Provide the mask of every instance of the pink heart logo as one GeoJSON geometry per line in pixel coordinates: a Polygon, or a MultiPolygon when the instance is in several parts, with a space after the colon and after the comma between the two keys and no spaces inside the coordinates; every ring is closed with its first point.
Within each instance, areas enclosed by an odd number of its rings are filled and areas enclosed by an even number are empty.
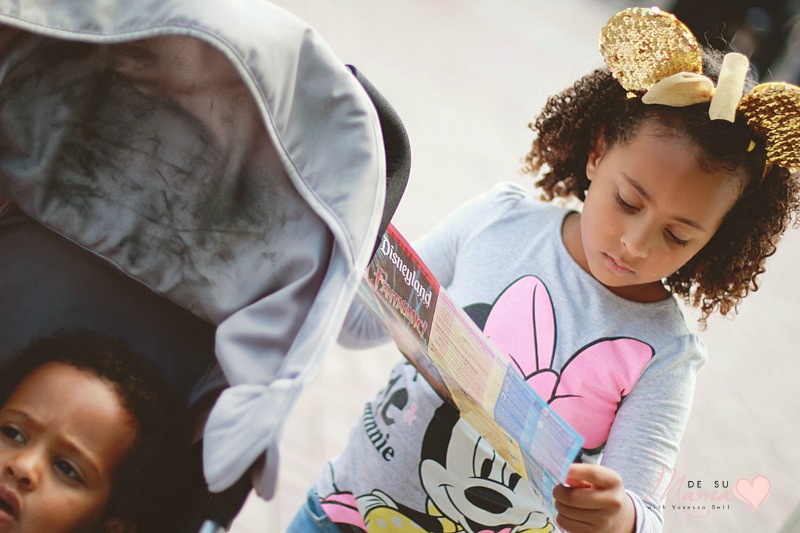
{"type": "Polygon", "coordinates": [[[770,490],[770,481],[764,476],[756,476],[752,481],[742,478],[737,481],[734,486],[734,493],[736,497],[749,504],[752,508],[752,512],[755,512],[758,507],[768,498],[770,490]]]}

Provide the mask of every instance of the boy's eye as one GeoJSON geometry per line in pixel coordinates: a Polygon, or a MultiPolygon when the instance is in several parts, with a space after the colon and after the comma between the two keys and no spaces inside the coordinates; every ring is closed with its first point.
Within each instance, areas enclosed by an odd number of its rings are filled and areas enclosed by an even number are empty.
{"type": "Polygon", "coordinates": [[[68,461],[61,459],[54,461],[53,466],[65,477],[73,481],[82,482],[82,478],[76,468],[68,461]]]}
{"type": "Polygon", "coordinates": [[[623,199],[619,193],[617,193],[616,196],[616,200],[617,202],[621,207],[627,211],[633,212],[637,212],[638,208],[628,203],[623,199]]]}
{"type": "Polygon", "coordinates": [[[4,425],[0,427],[0,434],[7,440],[12,441],[19,444],[25,444],[25,436],[20,430],[15,427],[11,425],[4,425]]]}

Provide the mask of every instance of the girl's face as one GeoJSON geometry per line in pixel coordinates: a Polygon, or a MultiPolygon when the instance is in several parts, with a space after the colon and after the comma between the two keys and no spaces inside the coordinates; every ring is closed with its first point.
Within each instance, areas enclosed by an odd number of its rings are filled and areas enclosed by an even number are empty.
{"type": "Polygon", "coordinates": [[[130,450],[135,438],[135,426],[116,393],[108,383],[89,372],[62,363],[50,363],[35,370],[20,383],[0,410],[0,532],[84,532],[95,531],[100,522],[112,488],[113,475],[117,466],[130,450]]]}
{"type": "Polygon", "coordinates": [[[665,293],[659,282],[675,272],[705,246],[722,223],[723,218],[736,201],[739,189],[738,179],[731,173],[723,171],[707,172],[698,165],[695,146],[679,137],[655,130],[653,124],[645,124],[630,142],[617,144],[607,149],[602,138],[589,156],[586,170],[590,183],[579,223],[565,224],[564,239],[570,253],[585,270],[615,293],[629,299],[643,301],[663,298],[665,293]]]}

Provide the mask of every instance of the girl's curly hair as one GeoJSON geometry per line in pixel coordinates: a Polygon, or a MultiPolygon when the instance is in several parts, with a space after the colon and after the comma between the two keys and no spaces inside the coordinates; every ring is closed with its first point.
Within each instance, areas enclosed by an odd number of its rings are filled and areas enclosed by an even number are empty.
{"type": "MultiPolygon", "coordinates": [[[[764,260],[775,252],[777,242],[792,220],[797,228],[800,208],[800,173],[772,166],[764,174],[765,162],[764,140],[757,137],[739,115],[734,123],[708,118],[708,103],[681,108],[643,104],[640,97],[630,98],[607,69],[598,69],[582,78],[569,88],[550,98],[531,128],[536,134],[531,150],[524,158],[524,172],[541,175],[536,184],[543,192],[544,200],[573,196],[583,201],[590,183],[586,175],[587,158],[599,136],[603,135],[607,147],[631,141],[644,123],[653,123],[692,141],[701,151],[699,164],[708,171],[725,170],[739,177],[741,194],[708,244],[679,270],[662,281],[666,288],[702,311],[701,323],[715,310],[724,315],[732,311],[747,294],[758,289],[757,277],[765,271],[764,260]],[[752,140],[756,148],[747,151],[752,140]]],[[[722,52],[703,50],[704,74],[716,82],[723,57],[722,52]]],[[[756,84],[753,76],[748,76],[745,86],[746,93],[756,84]]]]}

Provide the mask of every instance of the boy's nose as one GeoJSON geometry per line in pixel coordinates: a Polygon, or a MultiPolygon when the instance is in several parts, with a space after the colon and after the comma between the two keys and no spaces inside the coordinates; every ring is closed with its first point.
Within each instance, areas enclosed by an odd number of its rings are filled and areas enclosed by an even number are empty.
{"type": "Polygon", "coordinates": [[[21,489],[27,490],[31,490],[35,489],[39,482],[40,472],[39,460],[35,452],[27,450],[23,450],[8,461],[5,468],[7,476],[15,480],[21,489]]]}

